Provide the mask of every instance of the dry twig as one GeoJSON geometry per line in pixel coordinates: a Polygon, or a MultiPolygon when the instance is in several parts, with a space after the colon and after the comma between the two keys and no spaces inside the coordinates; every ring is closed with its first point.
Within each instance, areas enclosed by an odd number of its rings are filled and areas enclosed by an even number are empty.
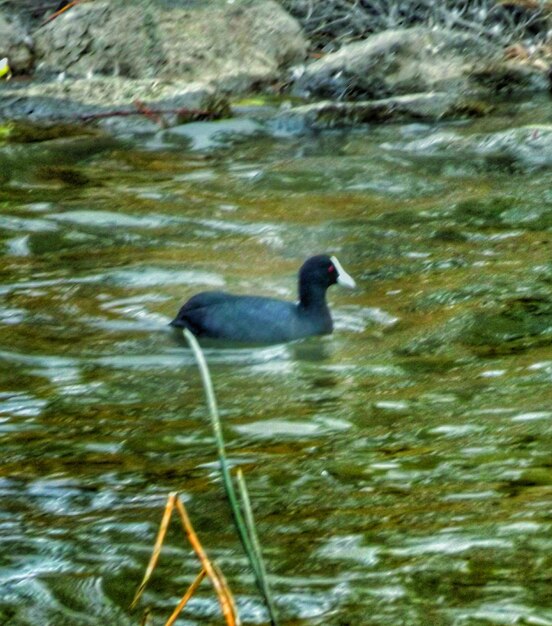
{"type": "MultiPolygon", "coordinates": [[[[205,576],[209,577],[215,589],[227,626],[240,626],[240,621],[232,594],[219,568],[210,561],[195,532],[182,501],[175,491],[169,494],[150,560],[143,579],[136,592],[130,608],[134,608],[142,595],[157,565],[172,514],[176,507],[185,533],[201,563],[202,568],[176,607],[164,626],[171,626],[194,593],[205,576]]],[[[147,620],[147,615],[143,618],[147,620]]]]}

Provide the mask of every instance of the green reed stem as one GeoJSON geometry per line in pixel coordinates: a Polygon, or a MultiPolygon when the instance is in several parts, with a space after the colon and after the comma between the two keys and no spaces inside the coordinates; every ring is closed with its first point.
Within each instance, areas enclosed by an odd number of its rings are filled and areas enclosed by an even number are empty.
{"type": "MultiPolygon", "coordinates": [[[[225,445],[213,386],[208,367],[202,350],[195,337],[188,329],[184,328],[183,333],[193,352],[199,368],[206,397],[219,459],[224,488],[229,501],[238,534],[247,557],[253,570],[257,586],[265,601],[269,614],[271,625],[278,626],[274,605],[267,579],[265,567],[257,537],[247,491],[245,491],[245,498],[242,502],[249,524],[244,519],[232,480],[225,450],[225,445]]],[[[242,477],[241,481],[245,484],[242,477]]]]}
{"type": "Polygon", "coordinates": [[[273,624],[275,623],[273,618],[276,614],[265,566],[259,541],[248,492],[244,476],[242,471],[238,468],[236,475],[243,510],[249,536],[255,555],[258,565],[263,588],[262,592],[269,611],[273,624]]]}

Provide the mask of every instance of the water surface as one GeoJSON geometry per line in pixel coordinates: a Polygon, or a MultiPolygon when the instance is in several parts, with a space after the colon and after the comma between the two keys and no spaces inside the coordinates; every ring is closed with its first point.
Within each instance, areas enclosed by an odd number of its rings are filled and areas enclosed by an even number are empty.
{"type": "MultiPolygon", "coordinates": [[[[511,106],[489,119],[453,124],[368,127],[352,131],[274,137],[270,134],[195,146],[162,134],[130,142],[80,142],[5,145],[1,188],[0,421],[0,623],[16,626],[40,624],[137,624],[141,616],[127,609],[146,566],[167,494],[178,489],[209,554],[219,563],[235,593],[244,624],[266,624],[266,617],[235,534],[223,494],[199,376],[189,351],[166,327],[182,302],[198,290],[217,289],[295,299],[296,271],[307,255],[323,252],[335,253],[359,285],[355,292],[333,288],[329,293],[336,328],[333,336],[262,348],[207,350],[232,463],[244,469],[282,622],[304,626],[552,624],[550,593],[552,565],[552,319],[551,286],[552,175],[550,167],[465,154],[428,154],[407,147],[446,131],[460,137],[549,121],[548,102],[511,106]]],[[[154,624],[162,624],[199,568],[175,523],[158,570],[142,602],[153,609],[154,624]]],[[[223,623],[213,593],[205,582],[179,623],[193,625],[223,623]]]]}

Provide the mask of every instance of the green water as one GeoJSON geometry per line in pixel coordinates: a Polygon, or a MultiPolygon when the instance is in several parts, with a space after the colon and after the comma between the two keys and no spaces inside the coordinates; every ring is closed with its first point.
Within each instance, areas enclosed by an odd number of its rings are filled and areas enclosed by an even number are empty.
{"type": "MultiPolygon", "coordinates": [[[[162,624],[199,569],[175,522],[159,566],[137,612],[127,610],[149,558],[167,494],[179,490],[207,551],[220,565],[234,593],[244,624],[265,624],[266,617],[233,528],[222,490],[201,384],[191,354],[166,328],[181,303],[197,291],[216,288],[295,299],[297,268],[309,254],[335,253],[359,286],[355,292],[333,288],[328,292],[335,323],[334,335],[285,345],[250,349],[207,350],[232,464],[240,466],[246,476],[282,624],[309,626],[477,626],[491,624],[552,624],[552,263],[552,170],[496,159],[421,154],[396,147],[443,130],[464,136],[549,120],[549,102],[526,104],[485,120],[460,124],[388,126],[304,136],[251,137],[201,152],[154,136],[128,143],[81,139],[2,145],[0,294],[0,625],[137,625],[145,606],[153,608],[153,624],[162,624]]],[[[222,624],[218,603],[205,582],[178,624],[222,624]]]]}

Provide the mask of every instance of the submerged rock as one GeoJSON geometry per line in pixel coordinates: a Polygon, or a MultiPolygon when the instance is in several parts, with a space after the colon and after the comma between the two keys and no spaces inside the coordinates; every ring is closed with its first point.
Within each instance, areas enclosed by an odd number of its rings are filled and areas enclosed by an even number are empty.
{"type": "Polygon", "coordinates": [[[475,354],[482,356],[520,352],[539,346],[552,344],[552,301],[547,296],[538,294],[504,299],[501,303],[487,306],[452,319],[444,324],[441,328],[430,334],[415,339],[400,350],[400,354],[416,356],[439,354],[447,354],[461,348],[466,349],[475,354]]]}
{"type": "Polygon", "coordinates": [[[100,152],[119,147],[118,141],[109,135],[99,133],[77,136],[65,136],[49,139],[10,144],[0,145],[0,171],[5,182],[16,173],[25,172],[37,173],[41,179],[52,179],[72,185],[78,185],[85,184],[85,177],[71,167],[77,162],[87,159],[100,152]]]}
{"type": "Polygon", "coordinates": [[[516,163],[526,167],[535,167],[550,166],[552,162],[552,126],[524,126],[494,133],[466,135],[461,135],[451,132],[439,132],[423,138],[403,143],[385,144],[385,148],[414,153],[421,156],[454,157],[466,158],[481,157],[495,164],[510,165],[516,163]]]}
{"type": "Polygon", "coordinates": [[[552,207],[545,204],[530,202],[527,198],[507,196],[499,194],[488,194],[482,197],[467,198],[455,204],[453,208],[452,217],[456,223],[478,228],[491,228],[495,230],[509,230],[513,228],[527,230],[545,230],[552,227],[552,207]]]}
{"type": "Polygon", "coordinates": [[[174,127],[160,133],[162,141],[170,143],[186,143],[191,150],[206,150],[220,147],[234,143],[252,136],[262,134],[266,132],[261,124],[250,119],[244,118],[242,119],[230,119],[207,122],[190,123],[174,127]]]}
{"type": "Polygon", "coordinates": [[[459,342],[479,353],[494,354],[517,352],[541,345],[547,345],[552,343],[552,302],[548,297],[528,296],[508,300],[495,310],[477,312],[471,315],[458,337],[459,342]]]}

